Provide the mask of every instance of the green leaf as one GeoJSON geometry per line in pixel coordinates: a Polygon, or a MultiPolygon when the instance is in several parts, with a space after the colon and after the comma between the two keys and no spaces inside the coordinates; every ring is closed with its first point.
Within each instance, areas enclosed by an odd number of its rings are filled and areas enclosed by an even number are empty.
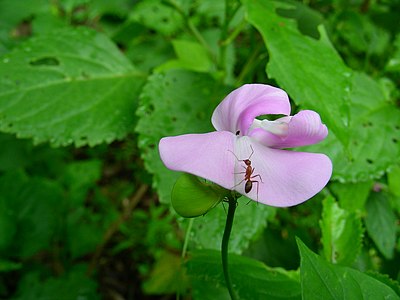
{"type": "Polygon", "coordinates": [[[143,82],[137,71],[108,38],[102,34],[86,28],[70,28],[35,37],[22,44],[13,51],[0,58],[0,131],[15,133],[20,137],[33,138],[36,143],[48,141],[55,145],[65,145],[73,143],[79,147],[86,144],[93,145],[122,138],[129,132],[135,119],[134,115],[136,99],[143,82]]]}
{"type": "Polygon", "coordinates": [[[157,71],[161,71],[175,68],[179,68],[186,69],[199,72],[209,72],[212,66],[212,63],[205,48],[200,44],[196,42],[189,41],[183,40],[173,40],[172,43],[176,54],[178,58],[173,60],[168,61],[157,68],[157,71]]]}
{"type": "Polygon", "coordinates": [[[392,72],[396,72],[400,73],[400,33],[398,33],[394,42],[395,51],[392,56],[387,63],[386,68],[387,71],[392,72]]]}
{"type": "Polygon", "coordinates": [[[362,225],[360,216],[340,208],[332,196],[328,196],[323,202],[322,220],[320,221],[320,225],[322,232],[322,241],[324,253],[327,260],[333,263],[343,265],[351,265],[354,261],[361,250],[363,233],[362,225]]]}
{"type": "Polygon", "coordinates": [[[389,190],[394,196],[399,197],[400,197],[400,166],[395,166],[388,172],[387,177],[388,175],[388,184],[389,190]]]}
{"type": "Polygon", "coordinates": [[[135,5],[133,10],[130,16],[130,19],[139,23],[162,34],[166,35],[170,35],[174,33],[180,29],[184,24],[182,16],[172,7],[165,4],[160,0],[148,0],[146,1],[142,1],[135,5]]]}
{"type": "Polygon", "coordinates": [[[28,178],[23,173],[11,172],[5,175],[0,177],[0,193],[5,200],[6,208],[11,212],[16,223],[16,230],[8,252],[15,256],[26,258],[49,246],[58,228],[62,212],[63,195],[61,187],[57,183],[40,178],[28,178]]]}
{"type": "Polygon", "coordinates": [[[143,287],[146,294],[159,294],[157,295],[165,294],[169,294],[178,292],[182,293],[186,287],[186,278],[183,271],[182,265],[182,260],[180,256],[174,255],[167,252],[163,252],[157,261],[150,275],[148,280],[144,282],[143,287]]]}
{"type": "Polygon", "coordinates": [[[366,273],[370,276],[390,287],[396,292],[399,297],[400,295],[400,282],[391,278],[386,274],[382,274],[377,272],[371,271],[367,271],[366,273]]]}
{"type": "Polygon", "coordinates": [[[85,160],[83,161],[76,161],[68,164],[62,178],[63,183],[68,187],[68,203],[70,207],[78,207],[84,204],[84,202],[87,196],[88,190],[96,185],[96,181],[100,179],[101,177],[102,162],[99,160],[85,160]]]}
{"type": "MultiPolygon", "coordinates": [[[[230,238],[229,247],[229,252],[239,254],[248,248],[250,242],[255,240],[262,232],[267,225],[267,221],[274,217],[276,208],[254,202],[245,197],[238,199],[238,207],[237,207],[233,224],[233,231],[230,238]]],[[[204,217],[200,217],[194,220],[192,231],[192,239],[196,248],[204,249],[220,249],[224,229],[226,221],[226,211],[223,203],[207,213],[204,217]]]]}
{"type": "MultiPolygon", "coordinates": [[[[267,299],[271,300],[280,299],[301,299],[300,288],[298,277],[296,273],[268,267],[262,263],[253,259],[243,256],[229,255],[229,270],[233,286],[240,299],[267,299]]],[[[228,292],[225,286],[225,281],[223,276],[220,251],[195,251],[191,256],[187,264],[187,273],[191,277],[193,286],[193,298],[205,300],[212,299],[230,299],[228,292]]]]}
{"type": "Polygon", "coordinates": [[[336,197],[339,201],[340,207],[349,212],[360,212],[364,211],[364,207],[367,200],[369,194],[372,189],[373,181],[366,181],[368,182],[347,183],[331,182],[330,187],[336,197]]]}
{"type": "Polygon", "coordinates": [[[68,214],[66,221],[66,233],[65,240],[69,253],[73,259],[95,251],[97,246],[102,242],[105,229],[102,225],[102,217],[83,207],[79,207],[72,212],[68,214]]]}
{"type": "Polygon", "coordinates": [[[100,298],[97,292],[97,283],[91,279],[85,274],[87,271],[87,266],[83,265],[76,265],[72,270],[59,277],[51,277],[44,280],[41,277],[39,273],[35,272],[28,273],[20,280],[17,293],[13,299],[18,300],[54,299],[60,299],[64,300],[75,299],[91,299],[95,300],[100,298]]]}
{"type": "Polygon", "coordinates": [[[8,272],[21,269],[22,268],[22,264],[21,263],[17,263],[12,261],[0,259],[0,272],[8,272]]]}
{"type": "MultiPolygon", "coordinates": [[[[0,254],[6,252],[7,248],[11,246],[17,230],[17,224],[14,212],[9,208],[6,202],[6,199],[0,196],[0,254]]],[[[1,267],[0,270],[1,272],[1,267]]]]}
{"type": "Polygon", "coordinates": [[[397,219],[389,203],[388,196],[385,192],[375,193],[374,191],[370,196],[367,202],[367,214],[365,221],[366,228],[368,233],[381,253],[388,259],[392,259],[394,254],[394,250],[396,243],[396,227],[397,219]]]}
{"type": "Polygon", "coordinates": [[[45,0],[31,0],[30,5],[26,5],[26,3],[20,1],[6,0],[0,0],[0,30],[4,29],[9,30],[15,26],[24,19],[26,19],[37,13],[48,11],[50,7],[49,1],[45,0]]]}
{"type": "Polygon", "coordinates": [[[400,160],[400,145],[399,141],[400,127],[400,110],[388,101],[379,84],[373,79],[362,73],[355,73],[352,78],[351,107],[351,119],[349,131],[349,144],[351,147],[351,154],[345,151],[338,140],[332,132],[329,133],[327,140],[322,143],[307,147],[302,148],[302,149],[318,152],[327,153],[333,161],[334,169],[332,178],[341,181],[349,182],[368,181],[375,178],[379,178],[393,165],[397,164],[400,160]]]}
{"type": "Polygon", "coordinates": [[[179,176],[179,173],[168,170],[161,161],[158,150],[158,144],[161,138],[167,136],[171,136],[188,133],[202,133],[212,131],[211,119],[211,115],[214,108],[224,96],[226,89],[220,85],[211,77],[205,74],[201,74],[182,70],[170,70],[164,73],[155,74],[151,76],[146,84],[140,97],[140,105],[137,112],[140,119],[136,128],[139,135],[139,147],[145,163],[146,169],[154,175],[153,182],[162,203],[170,203],[172,188],[179,176]]]}
{"type": "Polygon", "coordinates": [[[372,277],[351,268],[333,265],[328,263],[308,249],[300,239],[297,239],[298,246],[301,257],[300,273],[302,293],[303,299],[311,300],[330,299],[334,300],[341,299],[400,299],[398,295],[388,286],[372,277]]]}
{"type": "Polygon", "coordinates": [[[188,174],[182,174],[173,187],[171,202],[173,207],[177,213],[183,217],[190,218],[200,216],[205,214],[223,200],[228,191],[213,184],[209,184],[202,182],[195,176],[188,174]]]}
{"type": "Polygon", "coordinates": [[[384,52],[389,42],[390,37],[388,32],[373,23],[367,15],[352,11],[347,11],[339,16],[338,24],[338,34],[344,39],[339,41],[343,44],[347,43],[355,53],[366,53],[369,55],[373,54],[380,55],[384,52]]]}
{"type": "Polygon", "coordinates": [[[276,10],[295,10],[296,6],[285,2],[267,1],[254,1],[246,0],[244,3],[250,23],[256,27],[263,37],[270,56],[267,68],[268,75],[276,80],[281,87],[286,90],[296,103],[310,109],[314,109],[321,114],[322,119],[344,145],[348,143],[348,131],[349,117],[348,104],[351,79],[351,70],[345,66],[342,60],[330,42],[323,28],[319,26],[320,40],[314,39],[301,34],[295,21],[278,15],[276,10]]]}

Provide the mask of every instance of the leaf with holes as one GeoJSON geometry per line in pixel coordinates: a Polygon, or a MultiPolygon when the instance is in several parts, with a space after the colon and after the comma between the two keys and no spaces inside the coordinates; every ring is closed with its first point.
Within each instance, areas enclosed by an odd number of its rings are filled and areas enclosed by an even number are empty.
{"type": "Polygon", "coordinates": [[[15,133],[20,137],[30,137],[37,143],[49,141],[54,145],[65,145],[74,143],[78,146],[87,144],[93,145],[122,138],[130,131],[135,118],[134,114],[136,99],[144,80],[130,63],[106,36],[89,29],[80,28],[76,29],[66,29],[35,37],[22,44],[12,52],[0,58],[0,131],[15,133]]]}
{"type": "Polygon", "coordinates": [[[287,2],[265,1],[244,1],[245,7],[248,14],[250,23],[256,27],[263,37],[270,56],[267,68],[268,75],[276,80],[281,88],[285,89],[297,104],[316,111],[321,114],[322,119],[344,145],[348,144],[348,123],[349,119],[348,108],[348,97],[351,80],[351,70],[344,63],[330,42],[324,30],[320,29],[320,39],[315,39],[301,34],[295,20],[283,17],[278,14],[295,15],[299,7],[287,2]]]}
{"type": "Polygon", "coordinates": [[[351,148],[351,154],[345,151],[338,140],[332,132],[325,142],[308,147],[302,148],[310,151],[326,153],[332,159],[334,167],[333,179],[350,182],[365,181],[375,178],[381,177],[387,169],[400,161],[400,110],[395,106],[385,99],[385,95],[376,81],[362,73],[355,73],[353,78],[351,97],[351,108],[350,137],[349,144],[351,148]]]}
{"type": "Polygon", "coordinates": [[[140,97],[140,104],[137,113],[140,119],[135,130],[139,133],[139,146],[141,149],[146,168],[154,175],[154,184],[160,197],[160,201],[164,203],[170,203],[172,187],[179,176],[178,172],[168,170],[163,164],[160,159],[158,149],[158,144],[161,138],[167,136],[171,136],[188,133],[202,133],[212,131],[211,118],[212,111],[223,98],[227,91],[210,76],[187,71],[177,70],[171,70],[164,73],[158,73],[151,76],[146,84],[140,97]]]}

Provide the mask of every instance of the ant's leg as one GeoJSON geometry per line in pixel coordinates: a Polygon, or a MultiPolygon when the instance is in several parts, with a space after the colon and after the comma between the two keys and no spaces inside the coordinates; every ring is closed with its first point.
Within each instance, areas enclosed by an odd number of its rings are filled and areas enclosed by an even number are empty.
{"type": "Polygon", "coordinates": [[[232,187],[231,190],[237,186],[241,184],[246,180],[244,179],[237,184],[232,187]]]}
{"type": "Polygon", "coordinates": [[[262,178],[259,174],[252,176],[251,176],[254,172],[255,171],[255,167],[254,169],[253,167],[250,175],[250,178],[254,178],[258,177],[263,184],[263,182],[262,178]]]}
{"type": "Polygon", "coordinates": [[[257,185],[257,193],[256,200],[257,198],[257,203],[258,205],[258,200],[259,186],[259,182],[256,180],[250,182],[258,184],[257,185]]]}
{"type": "MultiPolygon", "coordinates": [[[[256,195],[256,201],[258,205],[258,200],[259,186],[259,181],[255,180],[250,181],[255,184],[257,184],[256,195]]],[[[249,204],[251,200],[246,204],[247,205],[249,204]]]]}
{"type": "Polygon", "coordinates": [[[264,183],[261,176],[259,174],[249,177],[252,178],[252,179],[258,177],[262,183],[264,183]]]}
{"type": "MultiPolygon", "coordinates": [[[[243,172],[236,172],[232,174],[246,174],[246,171],[243,172]]],[[[242,167],[246,170],[247,170],[247,167],[246,167],[242,165],[242,167]]]]}

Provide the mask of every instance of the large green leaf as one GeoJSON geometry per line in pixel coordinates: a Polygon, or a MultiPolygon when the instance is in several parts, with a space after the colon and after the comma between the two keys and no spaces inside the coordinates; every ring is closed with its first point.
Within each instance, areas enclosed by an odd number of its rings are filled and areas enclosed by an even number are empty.
{"type": "Polygon", "coordinates": [[[162,137],[190,133],[200,133],[212,131],[211,118],[212,111],[223,98],[226,90],[211,77],[207,75],[187,71],[177,70],[171,70],[164,73],[158,73],[151,76],[146,84],[140,97],[140,105],[137,113],[140,118],[136,130],[139,134],[139,144],[146,167],[154,176],[154,184],[160,197],[160,201],[164,203],[169,203],[173,185],[179,176],[179,173],[168,170],[163,164],[160,159],[158,149],[158,143],[162,137]]]}
{"type": "Polygon", "coordinates": [[[269,75],[276,79],[280,86],[286,89],[295,102],[306,108],[311,108],[320,113],[330,132],[326,141],[305,149],[326,153],[332,158],[334,167],[333,178],[343,181],[365,181],[379,177],[392,165],[399,161],[400,157],[399,137],[400,131],[400,110],[387,100],[384,92],[376,81],[364,74],[353,72],[346,67],[325,35],[323,30],[319,41],[303,35],[298,30],[294,21],[279,16],[276,11],[295,9],[295,6],[285,3],[277,3],[273,1],[245,1],[245,5],[249,15],[249,20],[262,34],[271,57],[267,70],[269,75]],[[348,143],[348,148],[342,146],[343,142],[348,143]]]}
{"type": "MultiPolygon", "coordinates": [[[[300,286],[297,274],[279,269],[270,268],[260,262],[250,258],[236,255],[229,255],[229,270],[233,287],[240,299],[266,299],[273,300],[277,299],[281,300],[286,299],[301,299],[300,286]]],[[[209,299],[230,299],[225,284],[222,269],[220,251],[195,251],[187,264],[187,272],[192,280],[194,299],[208,300],[209,299]]]]}
{"type": "Polygon", "coordinates": [[[389,203],[388,196],[385,192],[378,193],[371,193],[371,194],[367,202],[367,215],[365,219],[366,228],[369,235],[375,243],[378,248],[387,259],[392,259],[394,254],[394,250],[396,243],[396,227],[397,219],[389,203]]]}
{"type": "Polygon", "coordinates": [[[92,30],[82,28],[74,29],[70,28],[35,37],[22,44],[11,52],[0,58],[0,131],[15,133],[20,137],[32,137],[36,143],[48,141],[55,145],[65,145],[74,143],[78,146],[87,144],[92,145],[115,140],[124,137],[131,129],[135,119],[134,115],[137,96],[144,80],[130,63],[107,37],[92,30]]]}
{"type": "Polygon", "coordinates": [[[302,293],[303,299],[312,300],[318,300],[323,299],[327,300],[348,299],[385,299],[389,300],[400,299],[400,297],[388,286],[372,277],[353,269],[346,267],[336,266],[328,263],[310,250],[298,239],[298,245],[301,257],[301,263],[300,270],[302,293]]]}
{"type": "Polygon", "coordinates": [[[320,222],[322,233],[322,241],[325,257],[332,263],[344,265],[351,265],[354,261],[361,250],[361,246],[363,231],[360,217],[355,213],[351,213],[339,207],[332,196],[324,199],[323,206],[322,220],[320,222]]]}
{"type": "Polygon", "coordinates": [[[298,6],[284,2],[278,2],[265,0],[261,1],[255,1],[245,0],[244,2],[249,21],[259,30],[264,39],[270,55],[270,59],[267,68],[268,75],[277,80],[280,86],[286,90],[296,103],[307,108],[317,110],[321,114],[322,119],[343,143],[347,144],[348,140],[347,127],[349,122],[348,107],[348,99],[351,81],[351,70],[345,66],[342,60],[330,42],[325,32],[321,26],[319,40],[301,34],[295,21],[278,15],[278,11],[285,11],[296,10],[298,6]]]}
{"type": "Polygon", "coordinates": [[[314,145],[310,149],[326,153],[333,159],[334,171],[333,178],[352,182],[359,181],[367,181],[373,178],[379,178],[391,166],[400,161],[400,110],[395,106],[385,99],[385,95],[376,81],[362,73],[354,73],[353,80],[351,98],[352,103],[351,108],[350,142],[351,150],[351,154],[346,152],[333,134],[329,135],[326,142],[314,145]]]}

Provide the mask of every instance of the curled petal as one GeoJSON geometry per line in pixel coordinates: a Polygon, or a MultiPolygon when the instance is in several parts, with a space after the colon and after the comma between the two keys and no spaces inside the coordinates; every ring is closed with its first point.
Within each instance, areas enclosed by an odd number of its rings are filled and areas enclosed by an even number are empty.
{"type": "Polygon", "coordinates": [[[287,94],[283,90],[268,85],[260,84],[247,84],[231,92],[216,108],[212,116],[212,123],[215,129],[219,131],[229,131],[235,133],[240,130],[241,135],[246,135],[255,117],[266,114],[279,114],[290,115],[290,104],[287,94]]]}
{"type": "Polygon", "coordinates": [[[236,159],[235,172],[235,184],[234,189],[240,193],[245,195],[253,200],[272,206],[283,207],[287,207],[299,204],[309,199],[322,190],[329,180],[332,172],[332,164],[329,158],[322,154],[298,152],[268,148],[248,137],[242,137],[236,139],[235,148],[235,152],[238,159],[241,160],[250,159],[253,170],[251,177],[251,189],[247,194],[245,188],[247,179],[244,181],[245,163],[236,159]]]}
{"type": "Polygon", "coordinates": [[[230,189],[234,186],[234,176],[233,171],[235,162],[232,155],[229,151],[233,150],[234,141],[236,137],[233,133],[224,131],[201,134],[191,134],[162,138],[159,144],[160,157],[167,168],[174,170],[193,174],[209,180],[225,188],[230,189]]]}
{"type": "MultiPolygon", "coordinates": [[[[308,110],[304,110],[291,117],[286,117],[276,120],[277,123],[288,123],[288,128],[285,136],[273,134],[267,127],[265,130],[261,127],[254,130],[250,133],[250,136],[266,146],[276,148],[288,148],[309,145],[317,143],[325,139],[328,134],[328,129],[321,121],[319,114],[313,111],[308,110]]],[[[271,122],[267,121],[267,123],[269,127],[271,122]]]]}

